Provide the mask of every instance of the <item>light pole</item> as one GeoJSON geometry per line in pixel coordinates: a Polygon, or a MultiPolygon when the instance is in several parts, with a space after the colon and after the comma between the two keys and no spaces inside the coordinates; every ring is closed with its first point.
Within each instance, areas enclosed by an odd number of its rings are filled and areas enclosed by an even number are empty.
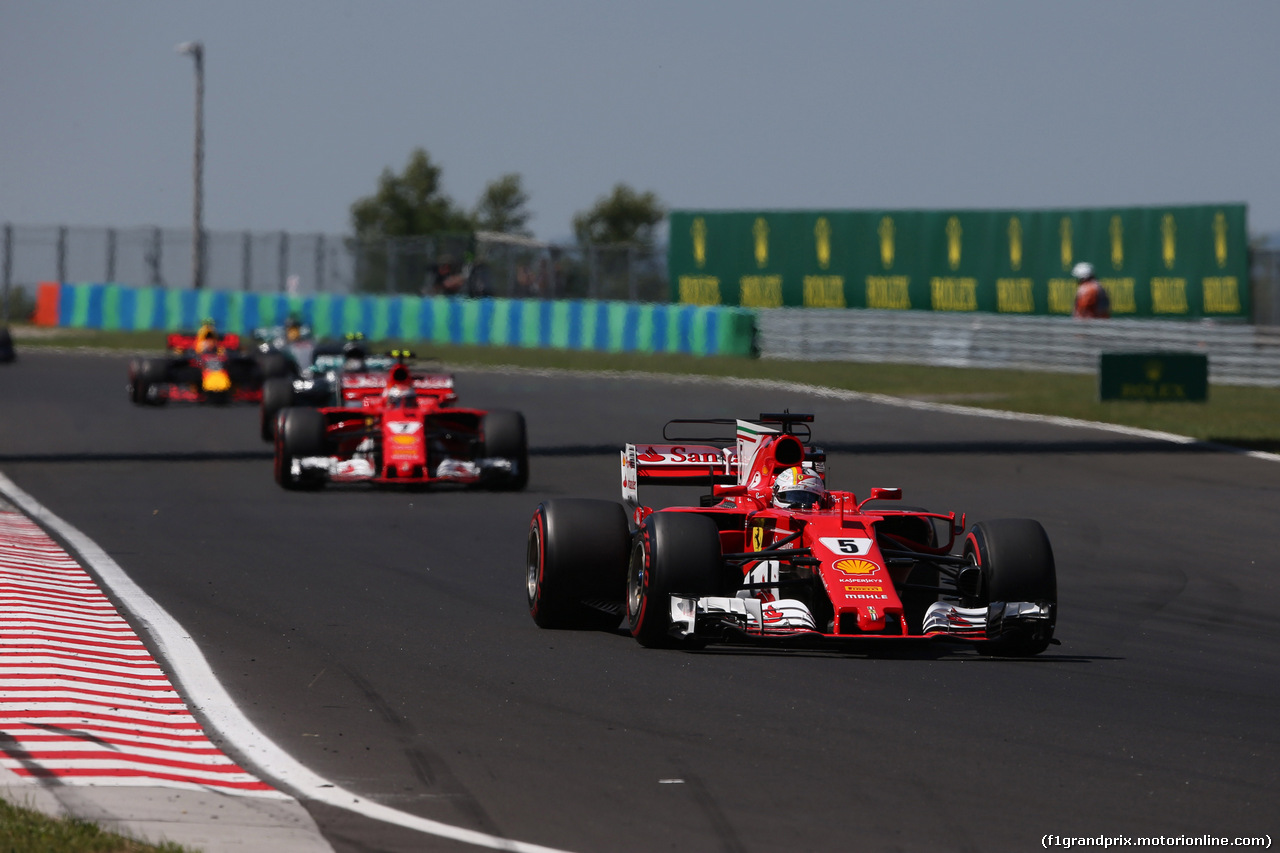
{"type": "Polygon", "coordinates": [[[202,223],[203,185],[203,111],[204,81],[203,64],[204,52],[202,42],[183,42],[176,47],[177,52],[193,56],[196,76],[194,167],[194,182],[192,247],[192,274],[193,288],[200,290],[203,286],[203,249],[204,239],[202,223]]]}

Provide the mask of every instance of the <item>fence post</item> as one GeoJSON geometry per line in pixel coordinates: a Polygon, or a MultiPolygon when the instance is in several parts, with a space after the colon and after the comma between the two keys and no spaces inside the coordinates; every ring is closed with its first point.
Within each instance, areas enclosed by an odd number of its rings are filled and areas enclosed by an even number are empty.
{"type": "Polygon", "coordinates": [[[9,317],[10,294],[12,265],[12,224],[6,223],[3,230],[3,243],[4,255],[2,279],[3,283],[3,313],[0,320],[7,324],[9,317]]]}
{"type": "Polygon", "coordinates": [[[279,245],[279,293],[285,293],[287,289],[289,236],[286,231],[281,231],[279,245]]]}
{"type": "Polygon", "coordinates": [[[116,276],[117,234],[115,227],[107,229],[107,248],[106,271],[105,283],[114,283],[116,276]]]}
{"type": "Polygon", "coordinates": [[[242,291],[249,292],[252,288],[252,235],[250,231],[244,231],[242,239],[242,291]]]}
{"type": "Polygon", "coordinates": [[[316,269],[315,292],[318,293],[324,292],[325,287],[324,274],[325,236],[321,233],[316,235],[316,244],[315,255],[316,269]]]}
{"type": "Polygon", "coordinates": [[[147,253],[146,260],[151,272],[151,285],[155,287],[163,286],[163,281],[161,271],[163,238],[161,229],[157,227],[153,229],[151,251],[147,253]]]}
{"type": "Polygon", "coordinates": [[[597,263],[594,243],[590,243],[585,247],[588,254],[588,295],[590,299],[598,299],[597,270],[597,263]]]}
{"type": "Polygon", "coordinates": [[[58,228],[57,246],[56,250],[57,254],[56,262],[57,270],[57,278],[59,283],[65,283],[66,279],[66,264],[67,242],[68,230],[66,225],[58,228]]]}

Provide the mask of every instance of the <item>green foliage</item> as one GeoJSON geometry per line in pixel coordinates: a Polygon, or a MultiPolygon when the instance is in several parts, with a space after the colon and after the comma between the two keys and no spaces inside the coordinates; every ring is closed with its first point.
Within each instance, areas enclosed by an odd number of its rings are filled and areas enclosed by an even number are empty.
{"type": "Polygon", "coordinates": [[[478,230],[490,231],[525,236],[532,236],[526,225],[531,215],[526,208],[529,198],[522,185],[522,177],[517,173],[509,173],[488,184],[481,196],[473,215],[474,221],[478,230]]]}
{"type": "Polygon", "coordinates": [[[402,173],[397,175],[388,168],[382,172],[376,193],[358,200],[350,206],[353,229],[358,240],[365,241],[388,237],[423,236],[446,232],[462,232],[472,230],[473,224],[470,216],[456,205],[441,189],[440,180],[441,169],[432,163],[428,153],[421,147],[414,149],[402,173]]]}
{"type": "Polygon", "coordinates": [[[153,845],[132,840],[106,831],[91,822],[75,819],[55,819],[38,812],[16,807],[4,800],[0,800],[0,853],[180,853],[187,849],[172,843],[153,845]]]}
{"type": "Polygon", "coordinates": [[[665,218],[666,208],[653,192],[639,193],[625,184],[619,182],[609,195],[603,196],[588,210],[575,215],[573,222],[576,237],[580,244],[597,244],[634,243],[646,248],[652,248],[655,226],[665,218]]]}

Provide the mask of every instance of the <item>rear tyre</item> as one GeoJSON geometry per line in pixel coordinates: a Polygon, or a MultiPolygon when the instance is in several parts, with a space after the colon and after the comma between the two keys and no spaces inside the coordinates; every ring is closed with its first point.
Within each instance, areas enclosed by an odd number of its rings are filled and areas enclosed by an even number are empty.
{"type": "Polygon", "coordinates": [[[482,456],[510,459],[514,467],[512,473],[495,482],[495,488],[514,491],[522,490],[526,487],[529,475],[526,425],[522,414],[516,411],[496,410],[485,414],[481,421],[481,432],[483,445],[482,456]]]}
{"type": "Polygon", "coordinates": [[[263,386],[263,391],[260,409],[260,433],[263,440],[269,442],[275,439],[275,427],[278,413],[285,408],[291,406],[293,402],[293,389],[292,380],[286,377],[274,377],[266,380],[263,386]]]}
{"type": "Polygon", "coordinates": [[[293,468],[294,461],[299,458],[325,455],[325,419],[319,411],[306,408],[286,408],[280,412],[275,440],[274,473],[277,484],[288,490],[308,490],[322,488],[325,482],[323,473],[305,470],[294,473],[293,468]]]}
{"type": "MultiPolygon", "coordinates": [[[[1056,615],[1056,572],[1053,554],[1047,535],[1040,523],[1029,519],[1001,519],[975,524],[966,538],[964,555],[981,568],[980,605],[988,605],[994,602],[1041,602],[1051,604],[1056,615]]],[[[1054,624],[1052,620],[1041,626],[1016,630],[1000,638],[978,645],[979,651],[985,654],[1011,656],[1031,656],[1044,652],[1053,638],[1054,624]]]]}
{"type": "Polygon", "coordinates": [[[535,623],[543,628],[591,628],[610,630],[618,626],[625,591],[630,535],[626,513],[620,504],[607,501],[576,499],[548,500],[539,505],[531,521],[527,549],[526,573],[528,606],[535,623]]]}
{"type": "MultiPolygon", "coordinates": [[[[647,518],[636,535],[628,566],[626,603],[629,629],[640,644],[647,647],[672,647],[682,644],[670,634],[669,596],[674,593],[696,596],[707,596],[717,594],[721,563],[721,551],[718,530],[710,519],[694,512],[655,512],[647,518]]],[[[684,642],[685,647],[701,645],[696,639],[684,642]]]]}
{"type": "Polygon", "coordinates": [[[258,356],[257,360],[262,378],[267,379],[279,377],[292,377],[294,372],[290,359],[282,353],[276,352],[269,352],[258,356]]]}

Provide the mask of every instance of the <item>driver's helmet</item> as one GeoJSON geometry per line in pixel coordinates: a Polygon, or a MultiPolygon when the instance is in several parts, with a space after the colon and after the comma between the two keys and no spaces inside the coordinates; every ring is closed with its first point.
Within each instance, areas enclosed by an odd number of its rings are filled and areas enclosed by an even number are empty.
{"type": "Polygon", "coordinates": [[[196,334],[195,347],[197,352],[208,352],[216,349],[218,339],[218,335],[215,321],[211,318],[205,318],[202,322],[196,334]]]}
{"type": "Polygon", "coordinates": [[[301,323],[296,316],[291,315],[286,322],[285,327],[286,339],[292,342],[297,341],[301,336],[302,330],[301,323]]]}
{"type": "Polygon", "coordinates": [[[798,466],[791,466],[779,473],[775,479],[773,487],[773,500],[776,507],[791,509],[813,509],[820,504],[826,492],[823,482],[817,475],[798,466]]]}
{"type": "Polygon", "coordinates": [[[344,344],[343,349],[343,369],[347,371],[359,370],[363,369],[366,356],[365,350],[361,344],[355,340],[351,340],[344,344]]]}
{"type": "Polygon", "coordinates": [[[1072,269],[1072,276],[1079,282],[1087,281],[1096,277],[1094,268],[1092,264],[1087,262],[1078,262],[1072,269]]]}
{"type": "Polygon", "coordinates": [[[396,384],[390,386],[386,392],[386,404],[388,408],[396,409],[405,408],[416,408],[418,404],[417,394],[411,386],[396,384]]]}

